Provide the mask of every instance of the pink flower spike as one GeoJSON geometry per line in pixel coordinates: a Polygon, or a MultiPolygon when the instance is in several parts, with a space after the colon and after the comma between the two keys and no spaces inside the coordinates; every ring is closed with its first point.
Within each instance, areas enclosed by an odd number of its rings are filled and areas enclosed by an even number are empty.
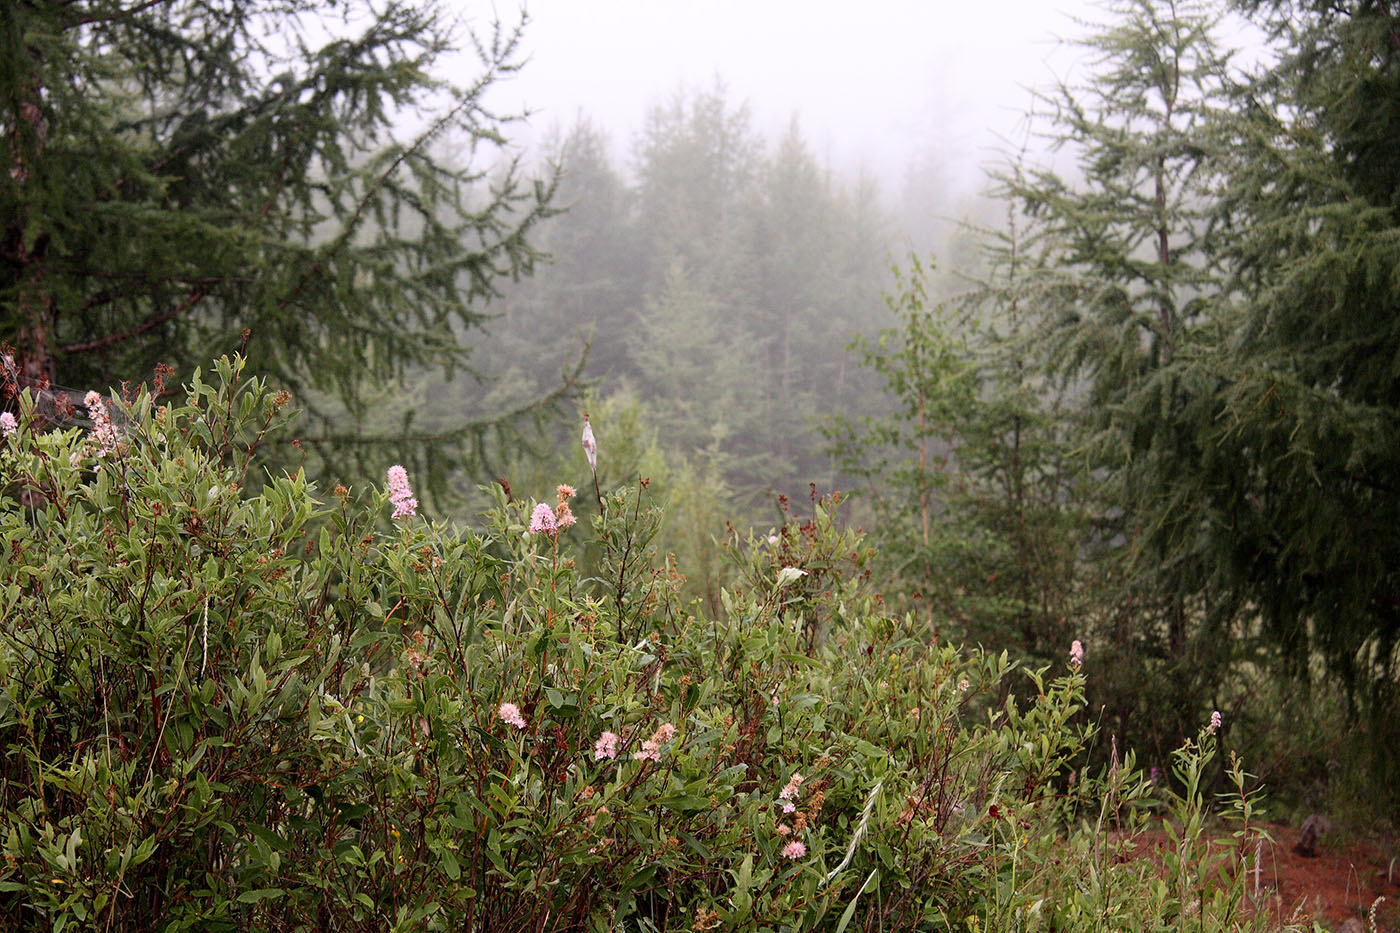
{"type": "Polygon", "coordinates": [[[594,759],[599,761],[616,757],[619,739],[618,735],[610,731],[604,731],[595,743],[593,753],[594,759]]]}
{"type": "Polygon", "coordinates": [[[9,412],[4,412],[0,414],[0,432],[3,432],[3,437],[7,438],[17,430],[17,421],[13,413],[9,412]]]}
{"type": "Polygon", "coordinates": [[[783,848],[781,853],[783,857],[792,860],[800,859],[806,856],[807,852],[806,846],[802,842],[794,840],[790,842],[783,848]]]}
{"type": "Polygon", "coordinates": [[[1223,726],[1223,717],[1219,710],[1212,711],[1208,732],[1213,735],[1223,726]]]}
{"type": "Polygon", "coordinates": [[[93,423],[92,436],[97,445],[96,456],[101,457],[114,449],[117,443],[118,435],[101,395],[95,391],[89,391],[84,398],[84,404],[93,423]]]}
{"type": "Polygon", "coordinates": [[[804,776],[799,773],[794,773],[788,782],[779,794],[779,799],[786,801],[793,801],[805,780],[804,776]]]}
{"type": "Polygon", "coordinates": [[[1082,643],[1077,639],[1072,642],[1069,658],[1069,663],[1072,668],[1077,670],[1082,666],[1084,655],[1084,651],[1082,643]]]}
{"type": "Polygon", "coordinates": [[[418,502],[413,496],[405,468],[400,465],[392,465],[387,472],[387,481],[391,502],[395,507],[392,518],[396,519],[415,515],[418,502]]]}
{"type": "Polygon", "coordinates": [[[558,533],[559,529],[558,523],[553,509],[545,503],[539,503],[533,511],[529,531],[534,534],[544,534],[553,535],[558,533]]]}
{"type": "Polygon", "coordinates": [[[526,723],[517,706],[512,703],[504,703],[499,706],[498,712],[499,718],[503,721],[514,726],[518,729],[525,729],[526,723]]]}

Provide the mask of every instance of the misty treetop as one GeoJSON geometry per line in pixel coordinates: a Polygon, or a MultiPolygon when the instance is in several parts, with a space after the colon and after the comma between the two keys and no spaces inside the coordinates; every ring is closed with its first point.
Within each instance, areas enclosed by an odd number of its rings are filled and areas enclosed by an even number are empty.
{"type": "Polygon", "coordinates": [[[524,393],[538,360],[565,360],[582,333],[592,333],[588,371],[600,379],[599,394],[634,391],[647,399],[644,417],[665,446],[717,467],[731,490],[751,501],[761,491],[803,492],[812,481],[829,486],[833,464],[818,451],[809,427],[821,413],[877,397],[844,349],[857,332],[877,328],[892,228],[872,184],[847,184],[821,165],[795,121],[771,143],[721,87],[677,92],[650,111],[632,149],[631,165],[618,165],[601,130],[584,121],[564,139],[559,199],[568,211],[544,225],[539,243],[554,261],[506,292],[492,347],[498,384],[524,393]]]}

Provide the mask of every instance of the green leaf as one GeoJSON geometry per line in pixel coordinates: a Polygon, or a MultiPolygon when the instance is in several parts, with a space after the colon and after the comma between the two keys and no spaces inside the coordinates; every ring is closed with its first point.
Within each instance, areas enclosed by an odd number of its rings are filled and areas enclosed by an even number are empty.
{"type": "Polygon", "coordinates": [[[442,868],[447,877],[453,881],[459,880],[461,873],[460,865],[456,856],[451,849],[444,847],[440,852],[442,868]]]}
{"type": "Polygon", "coordinates": [[[244,903],[253,903],[262,900],[285,897],[287,892],[281,888],[265,888],[246,891],[238,895],[236,901],[244,903]]]}

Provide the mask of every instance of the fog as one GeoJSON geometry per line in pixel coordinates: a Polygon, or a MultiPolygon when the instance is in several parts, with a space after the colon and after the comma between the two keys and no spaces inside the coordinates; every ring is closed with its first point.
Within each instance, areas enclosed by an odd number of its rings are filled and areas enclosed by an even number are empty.
{"type": "MultiPolygon", "coordinates": [[[[799,497],[812,481],[824,488],[848,488],[829,419],[877,416],[891,405],[873,363],[850,349],[857,334],[875,340],[896,321],[887,300],[916,254],[928,267],[925,294],[930,306],[963,294],[987,268],[984,229],[1002,224],[1006,207],[986,197],[986,170],[1027,145],[1036,164],[1051,160],[1072,179],[1076,168],[1072,146],[1049,154],[1027,116],[1041,92],[1090,80],[1092,52],[1076,42],[1116,19],[1091,0],[1014,0],[976,5],[935,0],[873,0],[861,6],[779,0],[685,4],[663,0],[535,0],[494,10],[507,28],[524,14],[523,67],[492,87],[488,104],[501,115],[528,110],[528,120],[506,126],[511,144],[531,158],[557,155],[569,141],[557,204],[567,210],[539,226],[533,241],[548,257],[528,278],[504,288],[476,360],[491,378],[488,391],[471,393],[473,415],[514,408],[546,393],[591,337],[583,378],[592,381],[587,405],[601,431],[629,434],[630,471],[658,476],[660,487],[704,488],[712,498],[704,533],[780,492],[799,497]]],[[[427,416],[446,426],[460,415],[461,393],[430,391],[451,402],[427,416]]],[[[480,62],[467,53],[447,76],[463,85],[479,74],[480,62]]],[[[490,37],[490,10],[461,6],[478,37],[490,37]]],[[[1217,33],[1223,44],[1238,46],[1239,28],[1231,24],[1217,33]]],[[[561,450],[574,451],[576,438],[560,434],[561,450]]]]}
{"type": "MultiPolygon", "coordinates": [[[[872,0],[859,4],[789,0],[714,0],[701,4],[654,0],[613,0],[585,4],[572,0],[534,0],[525,7],[527,67],[496,90],[499,107],[532,109],[531,131],[544,133],[586,114],[609,132],[617,155],[624,160],[646,110],[681,88],[709,87],[721,80],[734,101],[748,104],[755,125],[772,137],[797,114],[805,137],[827,165],[848,176],[862,169],[878,176],[889,195],[911,164],[937,158],[960,189],[979,183],[978,167],[994,158],[1003,139],[1017,136],[1031,99],[1029,88],[1072,73],[1075,51],[1056,42],[1082,33],[1078,20],[1097,18],[1098,9],[1084,0],[1006,0],[993,4],[970,4],[948,0],[872,0]]],[[[514,12],[500,6],[502,18],[514,12]]]]}
{"type": "MultiPolygon", "coordinates": [[[[1024,139],[1033,88],[1072,78],[1079,49],[1060,40],[1078,37],[1098,12],[1087,0],[1009,0],[995,5],[877,0],[862,5],[774,0],[685,4],[663,0],[537,0],[494,9],[506,27],[525,14],[524,67],[491,89],[490,105],[501,114],[529,110],[528,122],[508,127],[511,143],[530,157],[550,153],[582,121],[593,130],[569,157],[559,202],[570,210],[542,227],[537,242],[552,257],[528,280],[506,290],[481,358],[496,380],[480,406],[496,411],[541,391],[588,332],[593,339],[586,375],[597,380],[592,410],[603,426],[634,418],[638,437],[663,439],[667,472],[711,475],[717,501],[712,518],[734,516],[763,489],[799,493],[812,480],[830,488],[838,481],[811,424],[831,412],[857,413],[883,405],[876,380],[846,348],[856,333],[871,334],[891,322],[883,294],[891,287],[890,261],[909,252],[938,253],[941,270],[960,265],[948,240],[957,220],[974,213],[986,166],[1024,139]],[[720,125],[694,108],[724,88],[720,125]],[[651,110],[667,111],[644,148],[637,144],[651,110]],[[765,152],[745,157],[755,136],[765,152]]],[[[478,73],[479,61],[464,53],[450,77],[464,84],[478,73]]],[[[490,11],[472,7],[467,22],[480,38],[490,35],[490,11]]]]}

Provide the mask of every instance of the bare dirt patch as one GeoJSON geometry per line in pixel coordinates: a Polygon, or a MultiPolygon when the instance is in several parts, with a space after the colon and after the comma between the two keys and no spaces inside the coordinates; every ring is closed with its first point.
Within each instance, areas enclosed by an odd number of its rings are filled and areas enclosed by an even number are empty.
{"type": "MultiPolygon", "coordinates": [[[[1315,857],[1307,858],[1292,851],[1301,836],[1297,827],[1273,824],[1267,827],[1274,844],[1264,844],[1260,880],[1260,906],[1281,923],[1315,920],[1332,930],[1340,930],[1347,919],[1358,918],[1369,931],[1368,914],[1378,898],[1386,898],[1377,909],[1377,930],[1400,931],[1400,850],[1392,841],[1376,841],[1339,837],[1324,840],[1315,857]]],[[[1249,892],[1254,895],[1254,880],[1251,872],[1249,892]]]]}

